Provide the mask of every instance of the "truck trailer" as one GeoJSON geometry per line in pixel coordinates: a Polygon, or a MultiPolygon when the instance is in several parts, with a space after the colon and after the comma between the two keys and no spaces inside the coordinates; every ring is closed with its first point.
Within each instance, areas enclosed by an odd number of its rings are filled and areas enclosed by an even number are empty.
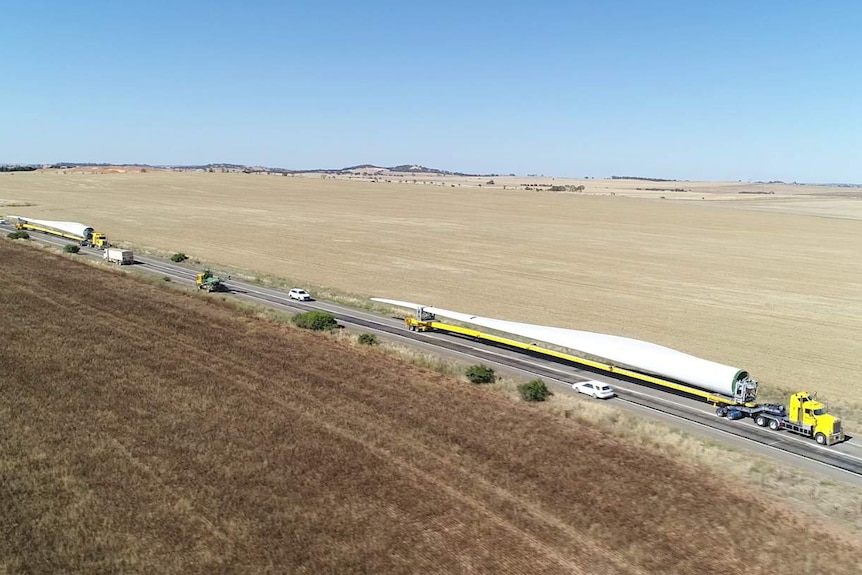
{"type": "Polygon", "coordinates": [[[415,313],[405,317],[405,325],[412,331],[435,331],[471,338],[576,364],[592,371],[602,372],[637,383],[642,383],[701,399],[713,405],[717,416],[733,419],[751,417],[757,425],[775,430],[784,430],[815,439],[819,444],[830,445],[845,440],[840,420],[827,412],[826,406],[804,390],[790,396],[789,405],[755,403],[759,383],[745,370],[724,365],[651,343],[617,336],[487,318],[403,301],[372,297],[377,302],[413,309],[415,313]],[[438,315],[501,332],[527,338],[533,341],[557,346],[589,356],[595,359],[547,348],[534,343],[526,343],[474,329],[437,321],[438,315]]]}
{"type": "Polygon", "coordinates": [[[122,265],[129,265],[134,264],[134,255],[132,251],[108,247],[105,251],[103,257],[107,262],[122,265]]]}
{"type": "Polygon", "coordinates": [[[100,232],[95,232],[93,228],[79,222],[40,220],[17,216],[13,216],[17,220],[15,226],[17,230],[35,231],[76,241],[79,245],[96,247],[105,250],[110,245],[105,234],[100,232]]]}

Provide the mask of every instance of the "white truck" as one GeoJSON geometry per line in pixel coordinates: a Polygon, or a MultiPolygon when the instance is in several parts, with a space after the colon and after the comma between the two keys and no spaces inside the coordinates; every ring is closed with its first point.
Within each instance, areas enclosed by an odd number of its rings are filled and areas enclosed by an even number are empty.
{"type": "Polygon", "coordinates": [[[119,265],[134,264],[134,256],[132,251],[113,248],[107,248],[104,253],[104,259],[110,263],[115,263],[119,265]]]}

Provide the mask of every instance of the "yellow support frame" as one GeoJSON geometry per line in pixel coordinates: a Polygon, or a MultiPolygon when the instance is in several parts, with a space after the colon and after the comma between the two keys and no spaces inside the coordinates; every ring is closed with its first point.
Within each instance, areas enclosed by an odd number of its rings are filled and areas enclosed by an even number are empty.
{"type": "Polygon", "coordinates": [[[736,405],[733,399],[681,384],[601,362],[591,360],[541,347],[534,344],[528,344],[502,337],[481,332],[477,330],[434,321],[421,321],[408,316],[405,321],[409,329],[416,331],[441,331],[475,338],[560,359],[580,365],[645,382],[699,397],[715,405],[736,405]]]}
{"type": "Polygon", "coordinates": [[[83,241],[83,238],[57,230],[40,226],[30,223],[18,223],[15,228],[26,230],[43,232],[51,235],[63,237],[69,239],[75,240],[79,242],[83,241]]]}

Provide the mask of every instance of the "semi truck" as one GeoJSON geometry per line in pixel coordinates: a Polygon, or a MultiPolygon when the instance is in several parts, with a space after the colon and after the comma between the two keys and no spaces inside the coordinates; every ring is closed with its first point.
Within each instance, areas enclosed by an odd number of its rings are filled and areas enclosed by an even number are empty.
{"type": "Polygon", "coordinates": [[[594,372],[603,372],[618,378],[649,385],[703,400],[714,406],[716,415],[733,420],[749,416],[759,426],[777,431],[784,430],[813,439],[820,445],[832,445],[844,440],[845,436],[840,419],[829,413],[825,405],[809,392],[801,391],[790,395],[788,405],[756,402],[758,383],[746,370],[724,365],[651,343],[617,336],[487,318],[403,301],[380,298],[371,298],[382,303],[414,309],[414,314],[404,317],[406,327],[412,331],[435,331],[470,338],[575,364],[594,372]],[[439,321],[437,315],[532,340],[528,343],[471,328],[439,321]],[[576,351],[582,355],[541,346],[538,342],[576,351]]]}
{"type": "Polygon", "coordinates": [[[105,251],[103,257],[108,263],[114,263],[120,265],[129,265],[134,264],[134,255],[132,251],[108,247],[105,251]]]}
{"type": "Polygon", "coordinates": [[[820,445],[831,445],[844,440],[844,435],[840,420],[827,412],[827,407],[807,391],[794,393],[790,396],[788,407],[782,404],[716,405],[716,414],[720,417],[727,417],[731,419],[739,419],[746,416],[751,417],[758,426],[767,427],[775,431],[783,429],[803,436],[813,438],[820,445]]]}
{"type": "Polygon", "coordinates": [[[15,226],[17,230],[35,231],[76,241],[80,245],[106,249],[110,245],[105,234],[96,231],[91,227],[81,223],[68,221],[56,221],[32,219],[18,216],[14,216],[16,220],[15,226]]]}

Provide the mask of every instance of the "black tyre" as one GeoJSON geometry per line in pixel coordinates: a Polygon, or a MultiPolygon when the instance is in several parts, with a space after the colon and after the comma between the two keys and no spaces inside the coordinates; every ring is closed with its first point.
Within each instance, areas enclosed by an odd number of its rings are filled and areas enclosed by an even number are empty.
{"type": "Polygon", "coordinates": [[[815,436],[815,440],[818,444],[822,445],[826,445],[827,443],[827,437],[822,433],[817,433],[815,436]]]}
{"type": "Polygon", "coordinates": [[[769,428],[774,431],[775,431],[779,430],[780,426],[779,421],[774,419],[770,419],[768,423],[769,428]]]}
{"type": "Polygon", "coordinates": [[[755,417],[755,422],[758,426],[763,427],[765,427],[771,420],[761,415],[759,415],[755,417]]]}

